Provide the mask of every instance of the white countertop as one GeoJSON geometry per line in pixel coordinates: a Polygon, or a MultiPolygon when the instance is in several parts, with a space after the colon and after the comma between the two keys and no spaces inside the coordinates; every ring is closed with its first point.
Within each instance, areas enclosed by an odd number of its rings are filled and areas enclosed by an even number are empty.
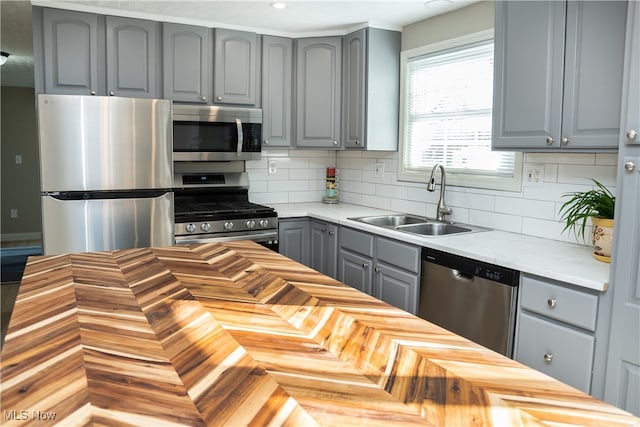
{"type": "Polygon", "coordinates": [[[327,221],[410,243],[451,253],[518,270],[522,272],[560,281],[598,291],[607,291],[609,281],[609,264],[595,260],[592,256],[592,247],[497,230],[442,236],[420,236],[347,219],[353,217],[384,214],[392,212],[373,208],[342,203],[331,205],[318,202],[311,203],[271,204],[276,209],[279,218],[308,217],[327,221]]]}

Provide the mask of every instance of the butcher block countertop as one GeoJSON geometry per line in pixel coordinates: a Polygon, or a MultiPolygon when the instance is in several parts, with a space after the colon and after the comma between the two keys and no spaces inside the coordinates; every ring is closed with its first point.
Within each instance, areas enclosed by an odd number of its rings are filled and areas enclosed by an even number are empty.
{"type": "Polygon", "coordinates": [[[213,426],[274,425],[468,426],[569,425],[594,426],[640,425],[640,419],[533,370],[369,296],[249,241],[29,258],[2,351],[2,411],[4,424],[68,425],[213,426]]]}

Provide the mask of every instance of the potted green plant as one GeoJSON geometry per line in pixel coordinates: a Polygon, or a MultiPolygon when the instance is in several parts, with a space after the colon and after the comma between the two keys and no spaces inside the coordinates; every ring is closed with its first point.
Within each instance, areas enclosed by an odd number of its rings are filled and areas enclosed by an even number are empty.
{"type": "Polygon", "coordinates": [[[562,195],[571,198],[560,207],[561,220],[565,221],[565,226],[563,230],[572,230],[576,236],[581,236],[585,240],[587,221],[590,217],[592,224],[592,242],[594,246],[593,256],[600,261],[610,262],[613,234],[615,203],[615,197],[608,188],[596,180],[592,179],[596,187],[588,191],[569,193],[562,195]]]}

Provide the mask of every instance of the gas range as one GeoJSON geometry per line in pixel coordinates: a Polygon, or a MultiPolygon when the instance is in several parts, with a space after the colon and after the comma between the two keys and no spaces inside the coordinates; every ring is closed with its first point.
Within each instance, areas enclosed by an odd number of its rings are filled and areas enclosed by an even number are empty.
{"type": "Polygon", "coordinates": [[[177,244],[198,243],[237,240],[254,240],[272,248],[277,246],[278,230],[277,212],[270,207],[248,201],[248,178],[245,172],[200,173],[190,171],[174,173],[174,202],[175,236],[177,244]]]}

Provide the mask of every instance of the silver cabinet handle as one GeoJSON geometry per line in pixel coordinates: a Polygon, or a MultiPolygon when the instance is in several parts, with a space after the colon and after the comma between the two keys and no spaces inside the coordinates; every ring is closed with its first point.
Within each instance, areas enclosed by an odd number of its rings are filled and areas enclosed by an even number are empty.
{"type": "Polygon", "coordinates": [[[547,301],[547,305],[551,308],[555,308],[557,304],[557,300],[554,298],[549,298],[547,301]]]}
{"type": "Polygon", "coordinates": [[[335,235],[335,231],[329,231],[329,233],[327,233],[331,236],[334,236],[335,235]]]}
{"type": "Polygon", "coordinates": [[[636,139],[638,135],[638,132],[634,129],[629,129],[626,133],[627,138],[632,141],[636,139]]]}
{"type": "Polygon", "coordinates": [[[553,137],[548,136],[546,139],[546,143],[547,145],[551,145],[555,142],[553,137]]]}
{"type": "Polygon", "coordinates": [[[334,145],[338,145],[338,141],[335,141],[334,139],[333,144],[334,145]]]}
{"type": "Polygon", "coordinates": [[[360,145],[361,143],[362,142],[358,139],[356,139],[355,142],[356,145],[360,145]]]}
{"type": "Polygon", "coordinates": [[[224,99],[220,96],[217,96],[217,101],[221,101],[224,99]]]}
{"type": "Polygon", "coordinates": [[[569,138],[565,137],[564,136],[561,140],[561,144],[563,145],[567,145],[569,142],[569,138]]]}
{"type": "Polygon", "coordinates": [[[362,265],[364,269],[367,269],[369,266],[369,264],[367,263],[363,263],[362,265]]]}
{"type": "Polygon", "coordinates": [[[116,94],[112,91],[110,91],[109,94],[110,96],[114,96],[116,94]]]}
{"type": "Polygon", "coordinates": [[[201,100],[204,101],[208,100],[207,99],[206,96],[201,96],[201,100]]]}
{"type": "Polygon", "coordinates": [[[375,267],[374,270],[377,274],[378,272],[382,271],[382,269],[378,267],[375,267]]]}
{"type": "Polygon", "coordinates": [[[550,364],[551,363],[553,359],[553,355],[550,353],[545,353],[543,357],[544,361],[546,364],[550,364]]]}
{"type": "Polygon", "coordinates": [[[327,231],[325,227],[322,227],[321,230],[322,234],[323,233],[327,231]]]}
{"type": "Polygon", "coordinates": [[[626,171],[631,172],[635,170],[635,164],[632,162],[626,162],[624,165],[625,172],[626,171]]]}
{"type": "Polygon", "coordinates": [[[269,140],[264,140],[264,144],[268,145],[269,144],[269,140]]]}
{"type": "Polygon", "coordinates": [[[96,93],[95,91],[91,91],[90,93],[93,97],[94,95],[95,97],[96,93]]]}

